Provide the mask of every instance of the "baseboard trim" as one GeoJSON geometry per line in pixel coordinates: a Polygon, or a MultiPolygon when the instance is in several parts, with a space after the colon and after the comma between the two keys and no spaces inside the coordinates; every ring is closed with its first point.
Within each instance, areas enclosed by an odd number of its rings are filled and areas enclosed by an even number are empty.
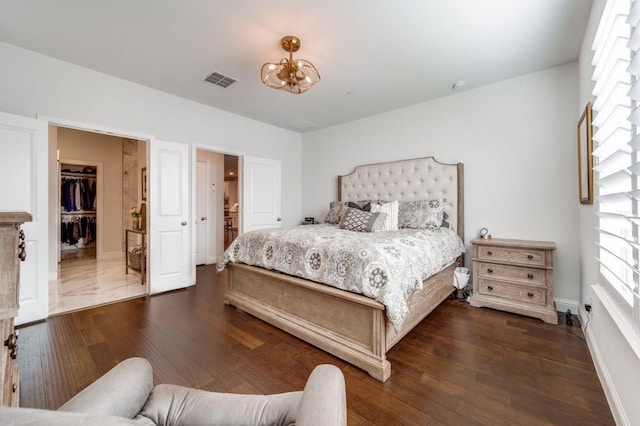
{"type": "Polygon", "coordinates": [[[622,402],[619,397],[610,375],[602,358],[598,344],[592,332],[588,327],[588,314],[585,310],[580,310],[580,322],[582,325],[588,348],[594,363],[595,368],[616,424],[619,425],[632,425],[626,415],[622,402]],[[587,326],[586,330],[584,327],[585,323],[587,326]]]}
{"type": "Polygon", "coordinates": [[[568,310],[577,315],[579,312],[579,305],[578,301],[566,299],[558,298],[554,298],[555,305],[556,311],[565,313],[568,310]]]}

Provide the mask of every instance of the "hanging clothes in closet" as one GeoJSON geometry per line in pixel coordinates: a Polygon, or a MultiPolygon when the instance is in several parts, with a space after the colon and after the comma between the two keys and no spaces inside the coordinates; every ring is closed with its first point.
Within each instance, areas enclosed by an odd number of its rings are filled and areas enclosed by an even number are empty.
{"type": "Polygon", "coordinates": [[[62,251],[70,251],[95,247],[97,236],[96,230],[97,226],[96,218],[97,200],[97,170],[96,166],[69,164],[61,164],[60,181],[60,201],[61,205],[60,224],[60,242],[62,251]]]}
{"type": "Polygon", "coordinates": [[[91,215],[75,215],[71,216],[67,215],[63,215],[61,218],[61,243],[76,247],[77,248],[83,248],[96,241],[96,225],[95,216],[91,215]]]}
{"type": "Polygon", "coordinates": [[[75,177],[63,176],[61,179],[61,205],[64,211],[70,212],[73,211],[95,211],[96,193],[96,179],[92,177],[75,177]]]}

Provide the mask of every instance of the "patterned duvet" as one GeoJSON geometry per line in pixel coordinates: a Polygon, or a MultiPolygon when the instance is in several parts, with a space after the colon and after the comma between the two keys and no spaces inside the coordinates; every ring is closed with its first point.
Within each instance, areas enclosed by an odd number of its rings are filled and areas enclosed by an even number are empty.
{"type": "Polygon", "coordinates": [[[408,313],[407,298],[417,289],[422,289],[423,280],[438,272],[464,252],[464,244],[455,232],[447,228],[427,229],[406,229],[369,233],[344,230],[334,225],[321,224],[317,225],[302,225],[291,228],[268,229],[248,232],[238,237],[225,252],[217,267],[222,271],[230,262],[243,263],[277,271],[367,296],[385,305],[387,315],[396,330],[400,329],[408,313]]]}

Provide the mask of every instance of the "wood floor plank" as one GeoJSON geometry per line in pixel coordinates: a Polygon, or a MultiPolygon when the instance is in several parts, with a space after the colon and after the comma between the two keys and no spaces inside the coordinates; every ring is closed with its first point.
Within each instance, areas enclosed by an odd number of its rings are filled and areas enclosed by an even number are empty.
{"type": "Polygon", "coordinates": [[[555,424],[585,425],[606,424],[614,424],[613,419],[605,422],[600,416],[594,414],[594,412],[585,410],[576,410],[570,405],[561,400],[546,396],[538,392],[529,392],[525,391],[514,394],[512,405],[513,409],[528,413],[543,421],[549,422],[555,424]]]}
{"type": "Polygon", "coordinates": [[[513,409],[510,404],[505,404],[484,394],[470,393],[463,393],[455,410],[456,413],[466,418],[472,418],[485,425],[503,425],[507,426],[514,425],[534,425],[538,426],[545,425],[552,425],[552,423],[543,421],[537,416],[533,416],[528,413],[513,409]]]}
{"type": "MultiPolygon", "coordinates": [[[[54,333],[60,321],[50,322],[48,321],[43,329],[45,331],[40,334],[40,347],[43,352],[42,361],[43,384],[46,406],[48,408],[56,409],[62,405],[76,393],[76,388],[72,378],[67,359],[68,351],[74,351],[76,348],[71,348],[54,333]]],[[[21,399],[23,394],[32,391],[20,385],[21,399]]],[[[20,356],[18,362],[20,365],[20,356]]]]}
{"type": "Polygon", "coordinates": [[[43,353],[40,346],[40,336],[46,326],[45,324],[41,322],[20,330],[18,341],[19,346],[18,353],[20,356],[20,363],[21,373],[20,375],[21,385],[32,390],[30,393],[20,392],[25,399],[20,401],[27,406],[46,406],[46,400],[44,390],[44,375],[42,367],[42,361],[43,353]]]}
{"type": "Polygon", "coordinates": [[[76,348],[76,350],[66,352],[66,359],[71,377],[70,377],[74,385],[76,393],[83,389],[99,377],[95,372],[95,366],[92,356],[79,331],[75,326],[76,324],[72,316],[64,316],[58,321],[51,324],[53,334],[66,343],[70,347],[76,348]]]}
{"type": "Polygon", "coordinates": [[[90,353],[94,363],[96,372],[99,377],[106,373],[111,367],[109,366],[117,365],[118,361],[117,357],[113,353],[110,346],[105,342],[101,342],[88,346],[89,353],[90,353]]]}
{"type": "Polygon", "coordinates": [[[100,328],[95,325],[94,320],[94,314],[89,310],[82,311],[78,311],[72,318],[74,318],[76,322],[76,326],[84,341],[87,346],[90,346],[95,344],[104,343],[105,339],[101,332],[100,328]]]}
{"type": "Polygon", "coordinates": [[[363,375],[352,377],[348,384],[349,392],[347,400],[348,406],[352,407],[356,411],[371,424],[389,425],[394,424],[412,425],[425,424],[429,423],[432,419],[431,414],[426,411],[416,409],[395,396],[389,396],[386,398],[377,398],[373,401],[370,389],[369,378],[363,375]]]}
{"type": "Polygon", "coordinates": [[[301,390],[312,369],[322,363],[334,364],[344,373],[347,392],[349,425],[375,425],[418,424],[422,425],[517,424],[591,424],[610,425],[614,423],[580,328],[546,324],[538,320],[489,309],[472,308],[467,303],[451,300],[442,304],[387,353],[393,371],[387,383],[380,383],[363,371],[276,328],[223,303],[227,272],[215,273],[215,266],[197,267],[197,285],[183,290],[131,300],[53,317],[42,323],[22,327],[18,360],[22,369],[21,396],[22,406],[55,409],[87,383],[130,356],[146,357],[153,366],[155,383],[172,383],[214,391],[265,394],[301,390]]]}

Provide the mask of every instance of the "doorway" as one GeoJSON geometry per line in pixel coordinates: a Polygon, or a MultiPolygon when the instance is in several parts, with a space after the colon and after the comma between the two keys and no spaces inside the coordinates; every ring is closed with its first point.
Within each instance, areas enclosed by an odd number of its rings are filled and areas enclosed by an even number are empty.
{"type": "Polygon", "coordinates": [[[221,258],[223,252],[238,233],[238,228],[240,209],[238,190],[238,157],[234,155],[224,154],[203,149],[197,149],[195,163],[195,266],[217,263],[221,258]]]}
{"type": "Polygon", "coordinates": [[[224,249],[228,247],[238,234],[239,224],[239,196],[238,173],[238,156],[226,155],[224,157],[224,249]]]}
{"type": "Polygon", "coordinates": [[[148,294],[148,286],[146,279],[147,238],[146,233],[146,192],[147,142],[99,133],[63,127],[51,126],[49,134],[54,136],[54,146],[58,153],[58,210],[52,211],[58,224],[58,271],[56,280],[51,281],[49,288],[49,314],[53,315],[148,294]]]}

